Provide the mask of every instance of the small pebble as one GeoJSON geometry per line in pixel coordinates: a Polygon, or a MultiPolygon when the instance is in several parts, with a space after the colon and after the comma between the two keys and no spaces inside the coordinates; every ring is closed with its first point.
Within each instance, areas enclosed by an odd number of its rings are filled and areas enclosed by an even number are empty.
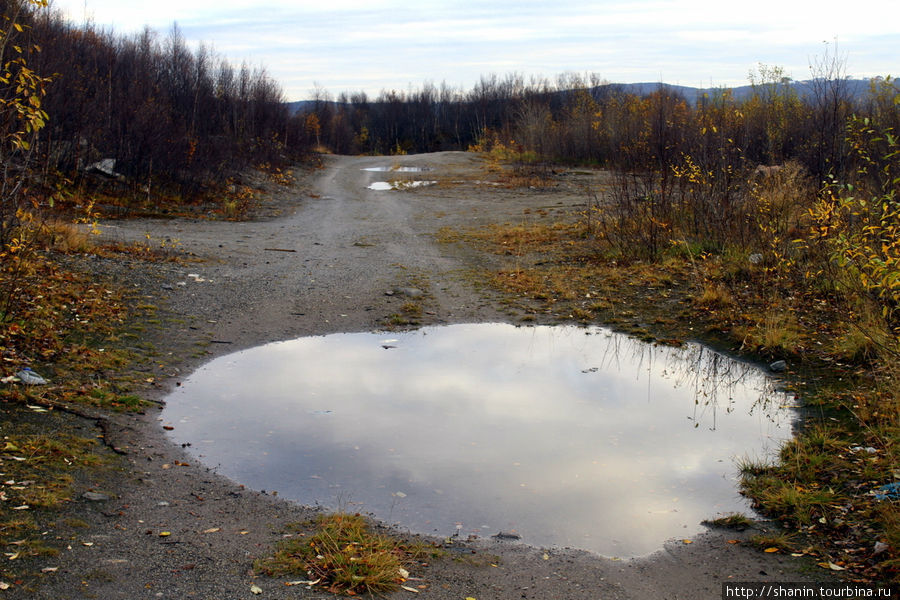
{"type": "Polygon", "coordinates": [[[110,498],[109,496],[101,493],[93,492],[86,492],[81,496],[86,500],[96,502],[108,501],[110,498]]]}

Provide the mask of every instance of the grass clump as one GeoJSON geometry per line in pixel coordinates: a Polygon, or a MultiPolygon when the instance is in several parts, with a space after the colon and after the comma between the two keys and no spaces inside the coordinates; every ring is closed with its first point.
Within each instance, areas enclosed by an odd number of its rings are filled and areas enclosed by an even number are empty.
{"type": "Polygon", "coordinates": [[[743,531],[754,527],[754,521],[742,513],[731,513],[715,519],[703,521],[703,524],[711,527],[743,531]]]}
{"type": "Polygon", "coordinates": [[[765,315],[762,320],[748,330],[743,341],[744,346],[756,352],[761,352],[773,356],[787,356],[797,353],[801,345],[802,335],[795,315],[787,309],[770,312],[765,315]]]}
{"type": "Polygon", "coordinates": [[[418,303],[411,301],[404,303],[401,307],[401,311],[406,315],[412,318],[420,318],[423,313],[423,308],[418,303]]]}
{"type": "Polygon", "coordinates": [[[425,548],[419,545],[408,545],[395,538],[373,532],[367,520],[359,514],[336,513],[321,516],[309,523],[302,525],[300,529],[313,528],[311,533],[300,532],[294,537],[281,541],[272,556],[256,561],[255,571],[271,576],[299,576],[306,577],[334,593],[350,595],[365,594],[382,594],[397,590],[409,575],[406,569],[415,559],[425,554],[425,548]]]}
{"type": "Polygon", "coordinates": [[[150,404],[138,396],[133,394],[118,394],[112,391],[99,388],[95,388],[89,392],[87,402],[116,411],[136,411],[150,404]]]}
{"type": "Polygon", "coordinates": [[[414,326],[418,324],[416,320],[408,315],[402,315],[398,313],[393,313],[387,317],[387,324],[392,327],[397,327],[414,326]]]}
{"type": "Polygon", "coordinates": [[[702,292],[694,301],[695,305],[699,307],[711,310],[735,306],[735,301],[729,290],[724,286],[720,284],[713,284],[707,283],[704,287],[702,292]]]}
{"type": "Polygon", "coordinates": [[[745,486],[751,495],[759,498],[759,502],[769,511],[783,516],[801,526],[809,526],[819,521],[826,523],[829,517],[837,511],[844,499],[831,489],[825,489],[816,485],[803,485],[784,481],[777,478],[770,477],[757,479],[745,486]]]}

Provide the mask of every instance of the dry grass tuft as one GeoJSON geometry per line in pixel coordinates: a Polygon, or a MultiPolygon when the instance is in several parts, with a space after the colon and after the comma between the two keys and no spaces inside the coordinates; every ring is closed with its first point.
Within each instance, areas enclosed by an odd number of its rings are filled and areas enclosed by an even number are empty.
{"type": "Polygon", "coordinates": [[[374,533],[366,519],[358,514],[337,513],[321,516],[311,523],[304,524],[300,529],[313,528],[312,533],[308,535],[302,531],[295,536],[280,542],[273,556],[256,561],[255,567],[257,571],[270,576],[288,575],[306,577],[332,592],[350,595],[367,594],[384,594],[397,590],[406,579],[406,569],[416,558],[426,553],[425,547],[403,543],[395,538],[374,533]]]}
{"type": "Polygon", "coordinates": [[[716,283],[707,282],[704,286],[702,293],[694,300],[695,306],[709,310],[716,309],[731,308],[735,306],[736,302],[730,291],[723,285],[716,283]]]}

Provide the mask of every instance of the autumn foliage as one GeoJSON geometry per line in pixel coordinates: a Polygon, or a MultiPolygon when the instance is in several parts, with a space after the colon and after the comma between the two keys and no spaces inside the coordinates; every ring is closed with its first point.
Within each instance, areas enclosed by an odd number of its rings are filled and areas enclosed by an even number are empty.
{"type": "Polygon", "coordinates": [[[45,174],[56,174],[78,184],[99,160],[114,159],[114,173],[124,176],[119,187],[136,197],[161,189],[185,196],[256,163],[280,164],[307,151],[310,138],[301,121],[293,121],[283,101],[281,87],[260,67],[234,66],[204,45],[192,51],[175,25],[164,37],[149,29],[128,37],[87,24],[75,27],[51,9],[36,10],[28,3],[5,3],[8,18],[15,13],[21,60],[28,62],[28,73],[45,77],[31,85],[41,92],[44,129],[34,145],[34,167],[45,174]]]}

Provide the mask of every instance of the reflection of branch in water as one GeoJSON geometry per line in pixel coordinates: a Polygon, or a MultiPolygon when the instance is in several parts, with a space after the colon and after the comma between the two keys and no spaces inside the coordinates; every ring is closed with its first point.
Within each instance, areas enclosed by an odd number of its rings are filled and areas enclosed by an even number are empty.
{"type": "Polygon", "coordinates": [[[783,407],[785,395],[775,389],[775,381],[771,379],[755,366],[731,358],[699,344],[692,343],[680,349],[669,352],[667,361],[678,383],[685,383],[690,386],[694,401],[697,424],[707,410],[712,414],[714,430],[718,409],[724,405],[728,414],[736,409],[734,397],[737,392],[758,395],[749,408],[750,415],[758,409],[763,410],[766,417],[773,423],[777,423],[776,413],[783,407]]]}
{"type": "Polygon", "coordinates": [[[736,408],[735,396],[738,392],[758,395],[751,405],[750,414],[759,409],[763,410],[766,418],[773,423],[778,423],[777,413],[785,405],[786,395],[776,390],[776,382],[753,365],[734,359],[696,343],[691,343],[679,348],[652,345],[627,336],[600,329],[593,333],[606,336],[607,343],[598,357],[601,369],[621,371],[624,355],[630,352],[632,359],[628,364],[635,364],[635,378],[639,380],[646,374],[648,381],[648,401],[650,393],[650,384],[654,371],[664,378],[672,378],[676,389],[683,386],[690,391],[693,404],[691,419],[697,428],[704,419],[712,419],[710,429],[715,430],[720,409],[724,408],[726,414],[732,413],[736,408]]]}
{"type": "Polygon", "coordinates": [[[726,399],[726,413],[731,413],[734,409],[734,391],[747,374],[744,370],[735,378],[724,376],[730,376],[733,361],[717,353],[709,351],[701,346],[690,346],[686,352],[673,356],[676,367],[684,360],[687,366],[681,374],[676,370],[676,381],[686,381],[691,387],[694,406],[692,420],[697,428],[707,411],[711,412],[712,423],[710,430],[717,429],[717,419],[720,400],[720,391],[724,391],[726,399]]]}

